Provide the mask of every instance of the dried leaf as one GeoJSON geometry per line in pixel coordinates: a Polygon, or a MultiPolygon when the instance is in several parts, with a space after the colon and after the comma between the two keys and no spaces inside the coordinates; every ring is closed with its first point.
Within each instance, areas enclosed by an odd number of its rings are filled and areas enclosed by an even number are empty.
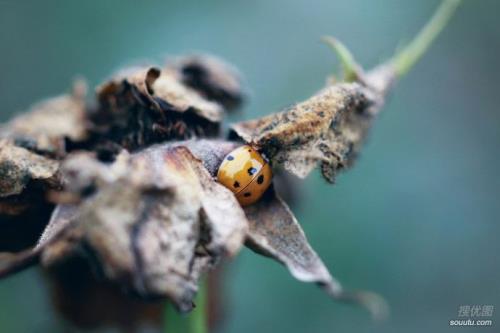
{"type": "Polygon", "coordinates": [[[329,181],[333,182],[337,170],[350,165],[357,154],[370,126],[373,116],[370,110],[371,101],[367,97],[368,90],[356,83],[335,85],[327,87],[309,99],[286,110],[260,119],[242,122],[232,126],[232,137],[237,136],[257,147],[275,164],[281,164],[287,170],[302,178],[306,177],[316,165],[320,164],[323,176],[329,181]]]}
{"type": "Polygon", "coordinates": [[[340,284],[335,280],[331,276],[319,257],[310,246],[302,229],[287,205],[279,198],[272,188],[265,193],[264,197],[255,204],[244,208],[249,224],[249,231],[247,236],[248,244],[252,249],[267,255],[277,260],[285,265],[290,271],[293,276],[299,280],[306,282],[313,282],[331,286],[331,289],[341,291],[340,284]]]}
{"type": "MultiPolygon", "coordinates": [[[[56,263],[75,247],[75,240],[96,258],[105,275],[110,279],[145,297],[167,296],[173,300],[181,311],[187,311],[191,309],[198,278],[225,255],[234,255],[241,248],[247,229],[247,222],[243,211],[230,191],[221,185],[215,182],[200,160],[196,159],[185,146],[156,146],[132,155],[120,155],[116,162],[109,166],[102,164],[96,168],[97,162],[87,155],[78,155],[78,163],[72,163],[69,159],[62,170],[71,170],[70,177],[80,178],[76,165],[80,166],[82,180],[74,182],[82,184],[86,181],[96,187],[95,193],[86,196],[76,212],[71,207],[69,214],[59,213],[55,219],[63,229],[60,236],[52,237],[53,241],[41,241],[44,245],[43,262],[47,265],[56,263]]],[[[76,186],[73,190],[81,190],[86,186],[76,186]]]]}
{"type": "Polygon", "coordinates": [[[186,64],[182,58],[174,65],[161,69],[154,67],[136,68],[120,73],[113,79],[98,89],[99,108],[91,115],[93,126],[93,142],[112,141],[132,150],[152,144],[177,139],[207,136],[215,136],[219,133],[220,123],[224,114],[224,105],[240,96],[238,80],[221,64],[213,65],[214,60],[205,60],[201,57],[194,59],[186,59],[186,64]],[[205,72],[190,76],[189,64],[200,66],[196,68],[205,72]],[[186,73],[184,64],[189,67],[186,73]]]}
{"type": "Polygon", "coordinates": [[[316,283],[334,299],[361,304],[367,308],[376,319],[384,319],[387,315],[388,307],[383,299],[375,293],[360,291],[348,292],[344,291],[340,283],[331,276],[326,267],[310,245],[302,229],[293,214],[272,188],[266,192],[264,197],[255,204],[244,208],[249,224],[249,231],[247,237],[247,245],[257,252],[273,258],[286,266],[292,275],[300,281],[316,283]]]}
{"type": "MultiPolygon", "coordinates": [[[[166,100],[156,96],[151,87],[162,74],[161,70],[153,67],[130,70],[120,74],[111,81],[101,86],[98,90],[99,105],[96,111],[90,115],[92,139],[89,145],[103,144],[108,141],[116,143],[129,150],[134,150],[154,143],[177,139],[183,139],[195,136],[218,134],[218,123],[199,115],[194,107],[190,108],[187,97],[182,95],[178,88],[183,86],[170,76],[162,79],[162,82],[169,81],[175,84],[174,91],[170,96],[170,100],[166,100]]],[[[209,104],[207,113],[211,118],[219,112],[216,104],[209,104]]]]}

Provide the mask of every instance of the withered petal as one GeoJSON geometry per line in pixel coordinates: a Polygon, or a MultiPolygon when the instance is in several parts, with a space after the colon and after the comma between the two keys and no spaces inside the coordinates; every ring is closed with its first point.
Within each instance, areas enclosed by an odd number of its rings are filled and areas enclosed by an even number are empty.
{"type": "Polygon", "coordinates": [[[220,124],[224,115],[225,108],[241,96],[239,83],[223,64],[214,65],[215,61],[201,57],[195,58],[180,58],[175,62],[163,68],[153,67],[132,68],[121,72],[98,89],[98,106],[90,116],[91,124],[92,142],[115,142],[130,150],[136,150],[155,143],[199,137],[213,137],[219,134],[220,124]],[[202,66],[197,68],[205,72],[194,75],[187,75],[185,66],[190,66],[195,64],[202,66]]]}
{"type": "Polygon", "coordinates": [[[314,282],[329,285],[335,290],[341,290],[340,284],[334,279],[331,276],[319,257],[310,246],[302,229],[287,205],[281,200],[271,187],[258,202],[244,208],[249,224],[249,231],[247,237],[247,245],[258,252],[265,254],[283,263],[290,271],[293,276],[299,280],[306,282],[314,282]]]}
{"type": "Polygon", "coordinates": [[[232,127],[231,137],[239,137],[258,148],[275,164],[283,165],[285,169],[302,178],[306,177],[317,164],[321,166],[322,173],[326,180],[333,182],[337,170],[350,165],[356,156],[371,124],[374,114],[370,112],[372,100],[366,96],[374,96],[369,89],[357,83],[328,86],[315,95],[303,102],[293,106],[282,112],[273,114],[259,119],[241,122],[236,124],[232,127]]]}
{"type": "Polygon", "coordinates": [[[362,291],[345,291],[337,280],[333,278],[324,264],[310,245],[300,225],[286,204],[278,196],[271,187],[256,204],[244,208],[250,226],[247,237],[247,246],[259,253],[270,257],[285,265],[293,276],[300,281],[317,283],[330,297],[338,300],[360,304],[367,308],[375,319],[381,319],[387,316],[388,307],[381,297],[374,293],[362,291]]]}
{"type": "MultiPolygon", "coordinates": [[[[114,164],[88,168],[84,158],[92,159],[91,155],[77,156],[79,163],[66,162],[62,169],[70,172],[75,182],[83,184],[87,181],[97,187],[92,194],[85,196],[77,208],[70,206],[59,206],[40,243],[43,248],[42,261],[45,265],[55,264],[78,247],[94,259],[107,278],[144,297],[169,297],[181,311],[190,311],[200,275],[217,263],[223,256],[236,254],[242,245],[248,228],[245,215],[232,193],[214,180],[201,161],[193,155],[187,146],[177,145],[158,145],[131,155],[120,155],[114,164]],[[54,231],[65,229],[54,236],[54,231]],[[78,180],[80,173],[83,178],[78,180]]],[[[198,151],[198,157],[209,152],[201,147],[198,151]]],[[[74,190],[85,188],[79,185],[74,190]]]]}

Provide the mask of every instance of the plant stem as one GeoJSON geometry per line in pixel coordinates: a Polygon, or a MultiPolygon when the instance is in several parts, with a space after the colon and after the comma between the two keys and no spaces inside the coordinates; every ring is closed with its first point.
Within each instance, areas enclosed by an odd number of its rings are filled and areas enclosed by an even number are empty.
{"type": "Polygon", "coordinates": [[[198,293],[195,300],[196,307],[190,315],[189,326],[189,333],[208,333],[207,312],[207,286],[208,284],[206,280],[203,280],[200,284],[198,293]]]}
{"type": "Polygon", "coordinates": [[[170,303],[165,304],[164,325],[164,333],[208,333],[207,312],[207,283],[205,280],[200,283],[198,292],[194,302],[195,302],[196,306],[189,315],[185,316],[178,313],[170,303]]]}
{"type": "Polygon", "coordinates": [[[460,3],[462,0],[444,0],[433,16],[423,28],[412,42],[408,45],[391,60],[392,64],[397,76],[401,77],[407,73],[418,60],[419,60],[446,25],[460,3]]]}

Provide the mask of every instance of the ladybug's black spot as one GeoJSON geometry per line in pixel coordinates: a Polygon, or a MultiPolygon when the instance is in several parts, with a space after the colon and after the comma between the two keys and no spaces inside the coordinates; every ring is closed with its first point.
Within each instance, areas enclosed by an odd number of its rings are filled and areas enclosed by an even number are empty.
{"type": "Polygon", "coordinates": [[[240,185],[238,181],[235,181],[233,185],[236,189],[237,188],[241,186],[240,185]]]}
{"type": "Polygon", "coordinates": [[[258,185],[259,184],[262,184],[264,180],[264,175],[260,175],[257,180],[258,185]]]}
{"type": "Polygon", "coordinates": [[[231,161],[234,160],[234,157],[230,155],[227,157],[227,160],[231,161]]]}
{"type": "Polygon", "coordinates": [[[251,195],[251,193],[250,192],[246,192],[245,194],[244,192],[244,197],[250,197],[251,195]]]}
{"type": "Polygon", "coordinates": [[[257,171],[257,169],[253,167],[252,167],[247,170],[249,175],[251,176],[255,174],[257,171]]]}
{"type": "Polygon", "coordinates": [[[248,152],[252,152],[252,150],[250,149],[248,149],[248,152]]]}

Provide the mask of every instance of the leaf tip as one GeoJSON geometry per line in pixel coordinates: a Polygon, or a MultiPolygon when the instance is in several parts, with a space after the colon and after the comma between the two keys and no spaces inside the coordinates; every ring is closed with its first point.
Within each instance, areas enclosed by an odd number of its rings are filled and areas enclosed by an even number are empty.
{"type": "Polygon", "coordinates": [[[341,63],[343,74],[344,80],[348,82],[352,82],[360,78],[362,72],[361,68],[355,60],[352,54],[346,46],[337,39],[331,36],[324,36],[320,39],[329,46],[335,52],[339,59],[341,63]]]}
{"type": "Polygon", "coordinates": [[[384,298],[378,294],[370,291],[362,291],[358,290],[354,291],[346,291],[341,288],[340,285],[333,284],[325,284],[321,287],[334,299],[348,303],[359,305],[366,309],[370,314],[373,320],[377,322],[385,321],[390,316],[390,307],[384,298]]]}

